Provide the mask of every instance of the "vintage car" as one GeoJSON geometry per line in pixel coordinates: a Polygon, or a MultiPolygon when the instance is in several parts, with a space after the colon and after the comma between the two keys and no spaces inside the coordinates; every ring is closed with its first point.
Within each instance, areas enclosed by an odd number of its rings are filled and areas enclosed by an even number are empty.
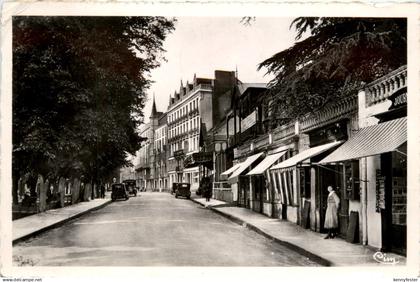
{"type": "Polygon", "coordinates": [[[136,186],[136,180],[135,180],[129,179],[131,180],[124,180],[123,182],[126,186],[127,191],[129,195],[137,196],[137,190],[138,190],[136,186]]]}
{"type": "Polygon", "coordinates": [[[115,183],[113,184],[112,185],[111,200],[114,201],[118,199],[123,199],[128,200],[129,197],[126,189],[126,185],[123,183],[115,183]]]}
{"type": "Polygon", "coordinates": [[[188,199],[189,199],[191,195],[190,188],[190,184],[188,183],[173,183],[176,184],[175,187],[173,185],[174,194],[175,192],[175,197],[177,198],[180,196],[185,197],[188,199]]]}

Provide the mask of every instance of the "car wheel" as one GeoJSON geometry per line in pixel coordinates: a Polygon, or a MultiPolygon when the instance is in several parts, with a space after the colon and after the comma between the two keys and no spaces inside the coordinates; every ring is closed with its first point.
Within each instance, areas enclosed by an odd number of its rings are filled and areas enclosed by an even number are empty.
{"type": "Polygon", "coordinates": [[[175,198],[178,198],[178,194],[175,194],[175,198]]]}

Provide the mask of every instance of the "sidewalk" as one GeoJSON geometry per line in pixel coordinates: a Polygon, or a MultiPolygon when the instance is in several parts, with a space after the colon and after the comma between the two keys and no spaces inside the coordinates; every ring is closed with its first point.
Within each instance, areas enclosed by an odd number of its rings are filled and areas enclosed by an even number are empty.
{"type": "Polygon", "coordinates": [[[111,202],[111,199],[107,197],[103,199],[95,199],[88,202],[82,202],[62,208],[50,210],[15,220],[12,223],[12,230],[13,244],[17,243],[30,237],[57,226],[93,210],[101,208],[111,202]]]}
{"type": "MultiPolygon", "coordinates": [[[[365,246],[358,244],[351,244],[339,238],[324,240],[325,234],[314,232],[287,221],[270,218],[264,215],[252,211],[248,209],[230,205],[224,202],[212,199],[207,203],[204,198],[199,198],[195,196],[191,199],[197,203],[206,207],[240,224],[244,225],[262,235],[290,248],[295,251],[310,258],[319,263],[326,266],[385,266],[373,259],[375,251],[365,246]]],[[[399,263],[393,266],[404,266],[406,262],[406,258],[395,254],[387,254],[397,259],[399,263]]]]}

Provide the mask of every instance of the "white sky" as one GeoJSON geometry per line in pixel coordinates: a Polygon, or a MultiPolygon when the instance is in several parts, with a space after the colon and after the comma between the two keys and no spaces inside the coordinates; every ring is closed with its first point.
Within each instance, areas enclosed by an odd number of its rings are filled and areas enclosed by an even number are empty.
{"type": "Polygon", "coordinates": [[[257,17],[250,26],[242,24],[240,17],[179,17],[173,33],[169,35],[164,43],[165,55],[167,62],[162,62],[160,67],[151,72],[151,78],[154,82],[148,93],[148,101],[144,110],[145,119],[147,123],[151,109],[153,93],[155,93],[156,103],[158,111],[166,112],[169,102],[169,95],[173,94],[175,90],[179,90],[181,78],[185,85],[186,81],[192,82],[194,73],[199,77],[214,78],[214,70],[221,70],[235,71],[237,65],[239,79],[244,82],[268,82],[271,78],[265,75],[265,70],[257,71],[257,65],[274,54],[293,45],[296,33],[288,28],[293,18],[271,18],[257,17]]]}

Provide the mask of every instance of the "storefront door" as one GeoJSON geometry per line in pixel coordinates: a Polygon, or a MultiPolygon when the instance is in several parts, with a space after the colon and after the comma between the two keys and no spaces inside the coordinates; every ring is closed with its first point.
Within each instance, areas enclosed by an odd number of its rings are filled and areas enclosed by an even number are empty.
{"type": "Polygon", "coordinates": [[[249,193],[249,176],[239,176],[239,187],[238,198],[239,206],[247,208],[250,208],[249,193]]]}
{"type": "Polygon", "coordinates": [[[328,231],[324,229],[324,225],[325,215],[327,207],[327,199],[329,193],[327,189],[328,186],[332,186],[340,198],[340,209],[338,213],[339,226],[340,236],[345,236],[346,235],[348,220],[348,202],[343,195],[344,190],[342,184],[342,170],[340,170],[340,166],[326,165],[327,166],[318,167],[318,186],[317,188],[319,192],[320,220],[321,224],[320,228],[320,232],[324,232],[328,231]]]}
{"type": "MultiPolygon", "coordinates": [[[[407,201],[407,182],[406,157],[400,153],[396,152],[381,154],[381,171],[383,176],[385,176],[385,209],[382,209],[382,227],[383,247],[384,251],[390,251],[405,255],[406,253],[407,231],[406,223],[407,201]]],[[[406,150],[406,143],[404,148],[399,148],[399,152],[406,150]]]]}

